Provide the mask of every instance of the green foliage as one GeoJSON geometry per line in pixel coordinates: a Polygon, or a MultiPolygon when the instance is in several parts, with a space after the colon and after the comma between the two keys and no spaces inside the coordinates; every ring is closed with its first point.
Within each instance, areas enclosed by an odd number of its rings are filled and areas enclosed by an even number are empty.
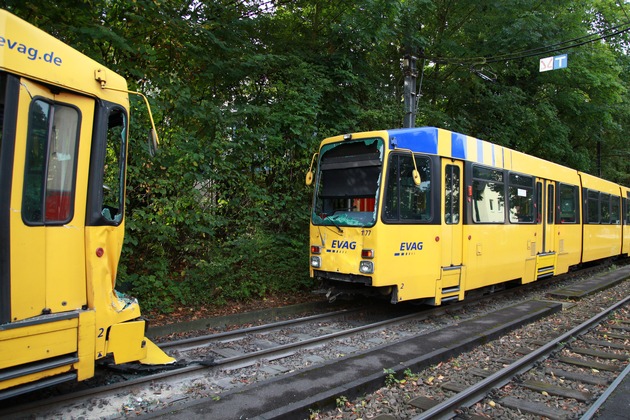
{"type": "Polygon", "coordinates": [[[630,147],[625,134],[630,127],[628,33],[570,49],[568,69],[538,73],[538,60],[552,51],[511,60],[497,58],[520,52],[529,52],[591,34],[627,22],[624,9],[616,3],[600,0],[543,2],[480,0],[359,0],[351,3],[292,0],[279,2],[218,0],[204,1],[43,0],[35,2],[7,0],[3,6],[126,77],[131,89],[143,91],[150,99],[161,140],[161,152],[152,160],[143,152],[148,124],[143,103],[133,97],[126,211],[127,234],[118,283],[140,299],[142,306],[166,311],[177,305],[202,305],[308,288],[308,216],[312,190],[304,186],[304,175],[320,140],[332,134],[399,127],[403,118],[401,57],[408,53],[418,56],[420,95],[416,125],[432,125],[452,129],[596,174],[600,168],[604,177],[630,185],[630,147]],[[598,144],[603,154],[601,169],[595,157],[598,144]],[[490,75],[494,82],[482,79],[479,74],[490,75]]]}
{"type": "Polygon", "coordinates": [[[393,387],[399,384],[400,380],[396,378],[394,369],[384,369],[385,379],[385,385],[388,387],[393,387]]]}
{"type": "Polygon", "coordinates": [[[336,398],[336,407],[342,409],[345,407],[348,402],[349,402],[347,397],[343,396],[340,396],[336,398]]]}

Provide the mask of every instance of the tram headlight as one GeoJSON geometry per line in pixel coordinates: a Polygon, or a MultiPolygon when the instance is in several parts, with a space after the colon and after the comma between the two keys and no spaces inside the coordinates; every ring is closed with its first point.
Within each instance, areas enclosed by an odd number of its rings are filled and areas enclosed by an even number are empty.
{"type": "Polygon", "coordinates": [[[359,271],[363,274],[370,274],[374,273],[374,265],[372,261],[361,261],[359,267],[359,271]]]}
{"type": "Polygon", "coordinates": [[[317,256],[311,256],[311,261],[310,263],[312,268],[320,268],[321,266],[321,257],[317,256]]]}

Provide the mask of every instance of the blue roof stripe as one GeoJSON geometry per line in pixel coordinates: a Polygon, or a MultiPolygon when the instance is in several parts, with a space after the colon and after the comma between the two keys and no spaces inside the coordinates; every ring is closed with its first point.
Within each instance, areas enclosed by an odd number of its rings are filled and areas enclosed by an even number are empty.
{"type": "Polygon", "coordinates": [[[397,149],[398,148],[409,149],[415,152],[438,154],[438,129],[434,127],[423,127],[421,128],[413,128],[388,130],[390,141],[389,147],[393,149],[391,139],[395,139],[397,149]]]}
{"type": "Polygon", "coordinates": [[[467,142],[466,141],[466,136],[452,131],[451,136],[451,148],[452,152],[451,153],[453,158],[466,159],[467,154],[466,151],[467,142]]]}

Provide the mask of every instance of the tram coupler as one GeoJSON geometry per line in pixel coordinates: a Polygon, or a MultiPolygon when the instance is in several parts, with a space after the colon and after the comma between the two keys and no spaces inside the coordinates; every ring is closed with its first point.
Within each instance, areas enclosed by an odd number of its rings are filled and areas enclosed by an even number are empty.
{"type": "Polygon", "coordinates": [[[326,294],[326,298],[327,298],[329,303],[332,303],[336,301],[337,297],[343,294],[343,292],[337,292],[333,289],[335,288],[332,288],[328,290],[326,294]]]}

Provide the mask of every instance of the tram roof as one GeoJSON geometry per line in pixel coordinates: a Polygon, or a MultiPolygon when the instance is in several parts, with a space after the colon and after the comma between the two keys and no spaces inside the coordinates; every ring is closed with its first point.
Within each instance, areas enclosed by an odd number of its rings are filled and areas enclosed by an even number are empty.
{"type": "Polygon", "coordinates": [[[7,11],[0,9],[0,69],[71,90],[78,91],[94,96],[105,98],[109,97],[120,102],[122,93],[102,88],[100,82],[96,80],[96,74],[106,81],[106,86],[114,89],[127,90],[127,85],[124,78],[52,36],[7,11]]]}
{"type": "Polygon", "coordinates": [[[387,130],[390,139],[389,144],[390,149],[398,148],[407,149],[415,152],[432,154],[470,161],[499,168],[514,169],[524,166],[529,166],[536,163],[551,163],[556,170],[563,169],[570,169],[502,146],[459,133],[434,127],[420,127],[418,128],[411,128],[387,130]]]}

